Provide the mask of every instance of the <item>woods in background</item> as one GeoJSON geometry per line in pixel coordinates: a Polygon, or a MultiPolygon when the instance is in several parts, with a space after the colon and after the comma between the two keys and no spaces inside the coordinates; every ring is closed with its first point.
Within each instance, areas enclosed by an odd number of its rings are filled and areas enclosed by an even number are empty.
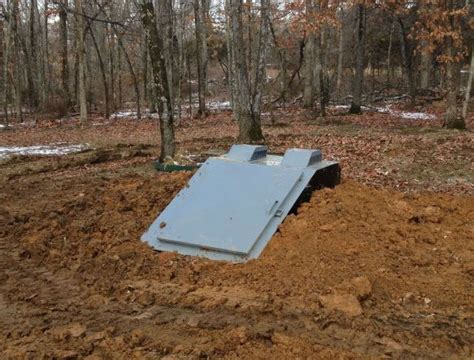
{"type": "Polygon", "coordinates": [[[174,157],[174,121],[185,115],[206,116],[212,91],[226,93],[239,126],[239,141],[256,142],[263,140],[260,122],[261,109],[300,99],[301,105],[322,116],[326,116],[326,107],[331,101],[350,104],[350,113],[360,114],[365,106],[380,97],[407,93],[414,105],[420,96],[446,99],[445,127],[464,129],[472,82],[474,63],[471,59],[474,45],[474,5],[465,0],[425,1],[334,1],[296,0],[292,1],[200,0],[4,0],[0,2],[0,65],[0,86],[3,122],[22,121],[25,113],[45,112],[61,116],[76,112],[80,114],[81,124],[87,124],[89,113],[100,113],[107,117],[120,108],[135,107],[138,119],[145,112],[157,111],[160,119],[162,159],[174,157]],[[210,79],[211,69],[222,69],[223,77],[210,79]],[[197,104],[197,114],[192,114],[194,99],[197,104]]]}

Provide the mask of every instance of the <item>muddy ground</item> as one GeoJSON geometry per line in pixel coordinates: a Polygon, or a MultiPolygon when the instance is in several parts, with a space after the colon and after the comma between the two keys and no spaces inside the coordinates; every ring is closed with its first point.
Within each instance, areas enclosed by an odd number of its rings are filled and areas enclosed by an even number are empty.
{"type": "MultiPolygon", "coordinates": [[[[137,141],[150,125],[146,122],[136,125],[102,125],[110,134],[109,141],[93,139],[94,130],[57,127],[32,130],[24,129],[0,134],[3,143],[39,143],[38,139],[88,141],[96,149],[59,158],[18,157],[0,162],[0,350],[3,358],[163,358],[172,359],[203,358],[404,358],[470,358],[474,356],[474,202],[472,182],[473,133],[446,132],[429,128],[395,126],[381,129],[369,124],[314,124],[302,131],[300,125],[266,126],[264,130],[271,148],[277,152],[289,146],[321,147],[327,155],[342,159],[344,182],[334,190],[321,190],[284,222],[260,258],[241,265],[155,252],[139,241],[140,236],[193,174],[189,173],[156,173],[150,165],[159,150],[152,140],[137,141]],[[457,161],[453,169],[445,165],[457,161]]],[[[204,153],[225,150],[235,136],[235,127],[230,122],[211,133],[216,124],[211,122],[191,132],[185,123],[177,133],[181,150],[204,153]]]]}

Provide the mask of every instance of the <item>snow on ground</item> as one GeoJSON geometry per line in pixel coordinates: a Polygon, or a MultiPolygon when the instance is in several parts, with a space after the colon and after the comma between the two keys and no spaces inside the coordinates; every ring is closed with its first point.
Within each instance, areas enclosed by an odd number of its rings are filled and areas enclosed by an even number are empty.
{"type": "Polygon", "coordinates": [[[207,105],[210,110],[226,110],[231,108],[231,106],[230,101],[210,101],[207,105]]]}
{"type": "MultiPolygon", "coordinates": [[[[365,106],[361,106],[362,111],[373,111],[381,113],[385,113],[405,119],[418,120],[432,120],[437,119],[435,115],[422,112],[411,112],[395,110],[391,108],[391,104],[384,107],[376,107],[374,108],[365,106]]],[[[230,101],[224,100],[212,100],[207,103],[207,108],[212,111],[230,110],[231,106],[230,101]]],[[[132,110],[125,110],[116,112],[111,115],[111,119],[117,119],[126,118],[137,119],[137,112],[132,110]]],[[[142,119],[151,118],[158,119],[158,113],[150,113],[149,109],[144,109],[142,113],[142,119]]],[[[350,106],[348,105],[334,105],[329,107],[336,110],[349,110],[350,106]]],[[[193,103],[193,107],[197,107],[197,103],[193,103]]],[[[187,108],[187,105],[183,103],[183,108],[187,108]]]]}
{"type": "Polygon", "coordinates": [[[114,118],[120,118],[131,117],[135,117],[137,116],[137,112],[133,111],[119,111],[114,113],[109,117],[114,118]]]}
{"type": "MultiPolygon", "coordinates": [[[[381,107],[371,108],[365,106],[361,106],[362,111],[368,111],[372,110],[381,113],[385,113],[389,114],[393,116],[400,117],[404,119],[421,120],[433,120],[437,117],[434,115],[422,112],[412,112],[400,111],[392,109],[390,105],[385,107],[381,107]]],[[[340,110],[347,110],[351,107],[348,105],[335,105],[330,107],[333,109],[340,110]]]]}
{"type": "Polygon", "coordinates": [[[88,144],[70,145],[52,144],[50,145],[39,145],[22,147],[18,146],[0,146],[0,159],[6,158],[11,155],[32,155],[55,156],[59,156],[66,155],[72,153],[83,151],[89,148],[88,144]]]}
{"type": "MultiPolygon", "coordinates": [[[[111,114],[110,118],[112,119],[129,118],[137,119],[137,112],[135,111],[125,110],[127,111],[119,111],[112,114],[111,114]]],[[[158,113],[150,113],[149,110],[146,110],[142,111],[141,116],[143,118],[150,118],[148,117],[154,118],[158,118],[158,113]]]]}
{"type": "Polygon", "coordinates": [[[432,120],[436,119],[436,116],[434,115],[423,112],[408,112],[395,110],[391,109],[390,105],[386,107],[378,107],[377,106],[376,111],[382,113],[386,113],[399,117],[406,119],[421,120],[432,120]]]}
{"type": "Polygon", "coordinates": [[[436,116],[434,115],[422,112],[396,112],[395,114],[391,113],[394,115],[399,116],[405,119],[424,120],[432,120],[436,119],[436,116]]]}
{"type": "MultiPolygon", "coordinates": [[[[222,110],[227,110],[231,109],[230,101],[222,101],[212,100],[207,103],[207,109],[217,111],[222,110]]],[[[121,110],[123,111],[118,111],[110,115],[110,119],[121,119],[126,118],[133,119],[137,119],[137,112],[132,110],[121,110]]],[[[153,118],[158,120],[158,113],[150,113],[149,109],[144,109],[141,114],[142,119],[153,118]]],[[[198,106],[197,102],[193,102],[193,108],[197,108],[198,106]]],[[[188,108],[188,105],[183,101],[183,108],[188,108]]]]}

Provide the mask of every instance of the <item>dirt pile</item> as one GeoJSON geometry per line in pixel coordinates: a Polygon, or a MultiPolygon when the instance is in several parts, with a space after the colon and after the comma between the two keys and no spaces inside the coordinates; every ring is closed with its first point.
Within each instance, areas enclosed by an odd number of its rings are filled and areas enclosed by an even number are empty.
{"type": "Polygon", "coordinates": [[[143,174],[111,176],[107,171],[98,171],[84,178],[66,177],[52,181],[39,175],[4,181],[0,217],[0,351],[11,357],[18,356],[71,358],[115,356],[141,357],[226,357],[277,358],[300,357],[340,358],[377,357],[468,357],[473,355],[474,203],[473,198],[431,194],[405,195],[397,192],[374,190],[349,180],[334,190],[321,190],[284,222],[260,258],[244,264],[230,264],[166,253],[155,253],[138,239],[156,216],[185,184],[191,174],[143,174]]]}

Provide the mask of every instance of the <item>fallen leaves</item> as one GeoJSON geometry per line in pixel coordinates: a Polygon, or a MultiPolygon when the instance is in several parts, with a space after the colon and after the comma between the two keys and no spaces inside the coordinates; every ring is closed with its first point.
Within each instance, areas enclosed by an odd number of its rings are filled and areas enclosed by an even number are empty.
{"type": "MultiPolygon", "coordinates": [[[[340,111],[331,113],[327,118],[321,118],[295,105],[274,110],[272,116],[265,113],[262,117],[263,131],[271,153],[282,153],[289,148],[321,148],[324,158],[337,160],[342,164],[343,178],[352,178],[374,187],[389,187],[406,192],[416,190],[465,194],[474,194],[474,166],[471,159],[474,149],[474,136],[469,132],[448,131],[440,128],[439,113],[436,120],[405,119],[392,113],[366,112],[361,115],[346,115],[340,111]]],[[[0,132],[0,145],[32,145],[56,143],[87,143],[96,148],[109,147],[118,144],[151,144],[153,154],[159,155],[159,131],[157,121],[148,119],[138,120],[123,118],[111,121],[93,115],[89,125],[80,129],[75,117],[64,120],[42,120],[28,127],[15,127],[10,131],[0,132]]],[[[238,133],[238,126],[229,111],[218,111],[203,119],[182,118],[176,130],[177,142],[180,154],[190,156],[222,154],[234,143],[238,133]]]]}

